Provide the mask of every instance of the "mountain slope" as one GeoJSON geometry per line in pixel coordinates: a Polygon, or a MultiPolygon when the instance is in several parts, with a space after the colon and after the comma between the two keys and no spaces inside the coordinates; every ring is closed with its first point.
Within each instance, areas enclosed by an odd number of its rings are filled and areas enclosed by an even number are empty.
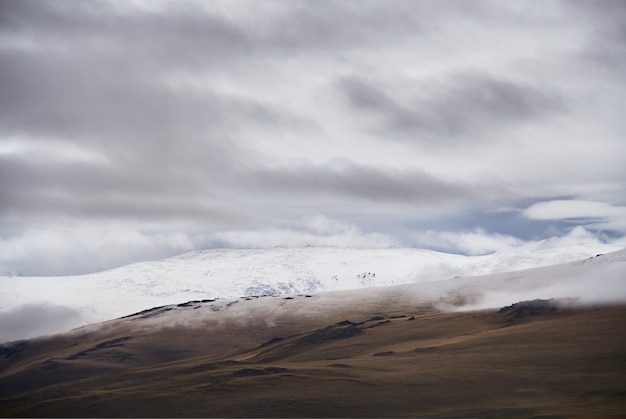
{"type": "Polygon", "coordinates": [[[29,337],[66,330],[82,325],[111,319],[150,307],[197,299],[220,298],[270,294],[291,294],[363,288],[441,280],[458,276],[477,275],[563,263],[619,249],[614,246],[570,238],[564,242],[562,238],[531,244],[513,251],[480,256],[464,256],[419,249],[347,249],[328,247],[253,249],[246,250],[216,249],[189,253],[164,260],[138,263],[95,274],[67,277],[0,277],[0,313],[6,321],[0,320],[0,341],[29,337]],[[37,317],[28,314],[38,311],[37,317]],[[50,319],[46,323],[36,319],[50,319]]]}
{"type": "Polygon", "coordinates": [[[58,335],[0,345],[0,416],[269,416],[273,417],[348,416],[543,416],[621,415],[626,405],[626,336],[621,332],[626,316],[626,250],[560,265],[468,278],[311,294],[197,300],[153,308],[58,335]],[[518,295],[537,296],[550,293],[566,299],[542,299],[513,304],[518,295]],[[497,302],[499,298],[511,300],[501,309],[470,309],[497,302]],[[611,296],[592,292],[598,289],[611,289],[611,296]]]}
{"type": "MultiPolygon", "coordinates": [[[[272,324],[254,315],[239,323],[235,317],[223,323],[191,322],[175,327],[139,327],[141,323],[167,320],[169,311],[149,312],[50,339],[31,340],[2,347],[0,363],[0,412],[1,416],[158,417],[200,416],[205,417],[313,417],[520,416],[541,416],[621,415],[626,404],[626,337],[618,332],[626,319],[626,306],[575,307],[552,300],[525,302],[501,309],[451,313],[438,312],[419,304],[399,308],[394,301],[384,298],[363,304],[347,300],[335,310],[321,310],[306,316],[283,316],[272,324]]],[[[279,305],[297,305],[299,298],[265,297],[279,305]]],[[[192,313],[214,304],[209,302],[176,308],[192,313]]]]}

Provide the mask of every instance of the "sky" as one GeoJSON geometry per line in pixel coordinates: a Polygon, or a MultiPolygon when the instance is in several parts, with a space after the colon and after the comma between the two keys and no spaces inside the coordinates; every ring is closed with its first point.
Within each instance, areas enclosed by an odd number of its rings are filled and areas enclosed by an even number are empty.
{"type": "Polygon", "coordinates": [[[141,260],[156,259],[197,249],[321,245],[360,247],[422,247],[464,254],[484,254],[583,229],[602,241],[626,245],[626,3],[620,0],[527,2],[422,0],[348,1],[249,0],[207,1],[0,1],[0,273],[28,275],[70,275],[97,271],[141,260]]]}

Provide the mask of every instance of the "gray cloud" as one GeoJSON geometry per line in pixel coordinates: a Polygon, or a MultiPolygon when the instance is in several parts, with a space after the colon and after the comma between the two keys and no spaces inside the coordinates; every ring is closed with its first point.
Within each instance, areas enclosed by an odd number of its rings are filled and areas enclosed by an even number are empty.
{"type": "Polygon", "coordinates": [[[462,74],[457,74],[442,82],[435,80],[426,80],[419,82],[418,86],[407,86],[411,90],[418,90],[421,96],[404,103],[385,91],[383,87],[354,76],[344,78],[337,84],[355,110],[370,114],[374,119],[375,131],[388,137],[408,138],[418,141],[454,141],[460,138],[464,141],[471,139],[483,139],[486,133],[540,119],[564,110],[565,105],[559,95],[546,89],[541,90],[533,86],[493,77],[485,73],[474,72],[462,74]]]}
{"type": "MultiPolygon", "coordinates": [[[[62,228],[133,231],[140,236],[155,237],[161,233],[197,237],[231,231],[265,234],[317,215],[352,223],[365,234],[379,233],[391,240],[412,235],[404,226],[433,223],[433,212],[456,218],[436,221],[442,230],[484,228],[490,220],[464,216],[466,210],[488,214],[488,206],[509,206],[512,199],[548,200],[561,195],[610,203],[622,202],[623,156],[623,89],[615,81],[623,72],[623,5],[619,2],[602,1],[602,6],[557,1],[541,11],[523,2],[459,1],[299,1],[131,2],[113,0],[64,2],[4,0],[0,8],[0,235],[6,249],[28,249],[27,241],[47,241],[62,228]],[[28,235],[35,228],[51,232],[48,236],[28,235]]],[[[145,259],[181,249],[167,244],[133,250],[134,243],[112,242],[108,245],[145,259]]],[[[47,252],[12,252],[20,261],[6,266],[53,266],[58,274],[64,267],[36,260],[47,252]]],[[[106,245],[93,247],[93,253],[106,252],[106,245]]],[[[191,247],[204,243],[195,238],[191,247]]]]}
{"type": "MultiPolygon", "coordinates": [[[[357,51],[367,51],[373,48],[382,49],[404,46],[408,47],[406,53],[419,52],[410,50],[423,43],[431,43],[437,39],[433,34],[447,31],[450,23],[482,26],[516,26],[534,24],[537,17],[532,7],[525,9],[523,4],[519,3],[514,6],[479,0],[470,4],[456,0],[395,0],[391,3],[384,3],[374,0],[350,0],[344,1],[324,0],[313,3],[306,0],[289,1],[289,6],[282,8],[261,24],[256,32],[255,47],[264,52],[286,52],[291,54],[300,52],[317,53],[337,52],[348,55],[357,51]]],[[[287,3],[278,2],[282,7],[287,3]]]]}
{"type": "Polygon", "coordinates": [[[587,27],[586,39],[583,44],[579,59],[580,64],[587,66],[591,63],[619,78],[623,78],[626,68],[626,4],[619,0],[603,0],[596,3],[581,1],[572,2],[573,12],[587,27]]]}
{"type": "Polygon", "coordinates": [[[182,218],[226,223],[237,220],[237,210],[226,209],[219,198],[222,194],[222,185],[205,182],[211,175],[211,169],[200,173],[176,171],[170,163],[162,167],[163,172],[159,172],[157,163],[146,172],[139,168],[124,164],[100,165],[87,162],[45,162],[0,158],[0,176],[10,180],[1,184],[0,189],[3,199],[0,203],[0,211],[7,213],[17,212],[23,215],[47,215],[94,218],[128,218],[176,220],[182,218]]]}
{"type": "Polygon", "coordinates": [[[396,38],[404,36],[413,37],[421,34],[429,22],[424,5],[411,2],[397,2],[393,8],[375,1],[346,1],[342,2],[324,1],[315,4],[305,1],[294,1],[289,9],[273,18],[263,30],[263,47],[271,51],[310,52],[321,52],[330,49],[346,49],[346,53],[352,49],[362,49],[372,45],[384,43],[390,38],[396,38]]]}
{"type": "Polygon", "coordinates": [[[57,305],[46,303],[39,304],[29,303],[17,307],[9,311],[3,312],[0,318],[0,343],[18,339],[35,337],[65,331],[78,326],[83,325],[83,314],[78,310],[64,306],[57,305]]]}
{"type": "MultiPolygon", "coordinates": [[[[398,170],[383,170],[373,166],[358,165],[353,163],[339,163],[320,166],[310,165],[300,165],[296,167],[271,169],[248,173],[246,179],[242,179],[242,183],[255,190],[269,194],[284,194],[309,196],[314,200],[316,196],[331,195],[348,198],[355,198],[371,202],[380,201],[383,205],[390,202],[413,203],[421,203],[427,205],[434,205],[447,201],[462,202],[478,198],[480,187],[475,185],[471,186],[442,180],[430,175],[423,171],[417,170],[406,172],[398,170]]],[[[500,191],[504,195],[506,192],[503,187],[500,191]]]]}
{"type": "Polygon", "coordinates": [[[22,53],[10,52],[0,62],[0,76],[5,94],[0,105],[2,130],[6,134],[39,135],[51,140],[59,139],[111,147],[116,144],[132,142],[131,146],[148,143],[151,149],[169,145],[174,151],[181,148],[170,145],[180,138],[197,141],[215,136],[225,136],[225,130],[231,129],[243,120],[262,123],[266,121],[275,122],[282,117],[259,101],[217,94],[206,88],[201,92],[188,89],[182,91],[163,84],[151,73],[137,74],[127,73],[124,68],[114,69],[103,63],[85,63],[80,55],[72,55],[59,59],[22,53]]]}
{"type": "Polygon", "coordinates": [[[84,54],[86,59],[102,54],[113,60],[109,64],[122,67],[126,70],[146,70],[159,71],[159,66],[185,68],[192,64],[204,66],[222,58],[248,53],[250,41],[247,34],[233,22],[223,16],[212,14],[186,3],[170,4],[166,13],[146,13],[122,2],[86,1],[66,3],[43,2],[34,7],[15,1],[4,1],[0,17],[2,31],[9,36],[19,34],[18,41],[34,41],[45,46],[44,50],[58,53],[67,52],[84,54]]]}
{"type": "Polygon", "coordinates": [[[241,127],[288,125],[292,122],[286,111],[267,104],[260,98],[249,98],[217,93],[209,86],[202,89],[181,89],[163,82],[163,78],[180,69],[201,68],[211,72],[215,66],[222,67],[247,50],[247,36],[228,21],[184,7],[173,14],[150,15],[118,11],[107,2],[81,3],[76,9],[43,1],[38,8],[18,2],[8,2],[2,9],[2,32],[10,47],[0,49],[0,81],[3,93],[0,100],[0,133],[6,137],[21,136],[40,148],[55,142],[60,150],[70,144],[97,156],[97,161],[58,161],[41,152],[35,157],[20,154],[2,157],[1,172],[3,179],[1,210],[94,217],[158,217],[224,220],[232,217],[234,210],[221,211],[224,188],[230,186],[229,175],[246,156],[241,127]],[[11,41],[19,47],[19,42],[36,42],[37,48],[11,48],[11,41]]]}

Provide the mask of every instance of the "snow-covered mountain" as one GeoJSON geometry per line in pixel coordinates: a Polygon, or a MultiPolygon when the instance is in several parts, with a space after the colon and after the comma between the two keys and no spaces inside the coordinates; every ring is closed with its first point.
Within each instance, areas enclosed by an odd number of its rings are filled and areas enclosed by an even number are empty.
{"type": "Polygon", "coordinates": [[[3,330],[0,341],[66,330],[72,327],[119,317],[151,307],[195,300],[274,294],[294,294],[357,289],[403,284],[439,281],[456,277],[463,277],[532,268],[585,259],[598,254],[620,250],[619,246],[569,239],[565,241],[554,239],[527,245],[508,252],[499,252],[482,256],[466,256],[419,249],[392,248],[384,249],[361,249],[326,247],[253,249],[246,250],[218,249],[192,252],[164,260],[136,263],[111,270],[87,275],[60,277],[0,277],[0,330],[3,330]]]}
{"type": "Polygon", "coordinates": [[[366,310],[394,311],[408,313],[414,310],[436,310],[453,311],[503,307],[520,301],[542,299],[557,299],[566,304],[626,303],[626,248],[619,251],[562,264],[470,277],[463,277],[382,287],[332,291],[309,295],[305,294],[285,296],[228,298],[216,300],[199,300],[153,308],[102,324],[89,325],[87,329],[100,330],[104,326],[128,322],[129,327],[142,329],[151,328],[187,327],[200,324],[207,328],[228,324],[255,324],[276,325],[294,321],[305,322],[310,318],[339,317],[345,312],[355,315],[362,307],[366,312],[363,316],[375,314],[366,310]]]}

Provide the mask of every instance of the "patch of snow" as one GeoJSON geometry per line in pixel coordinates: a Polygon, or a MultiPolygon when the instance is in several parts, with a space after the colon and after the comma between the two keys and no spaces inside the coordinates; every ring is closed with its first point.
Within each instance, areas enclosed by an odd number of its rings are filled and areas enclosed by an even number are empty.
{"type": "MultiPolygon", "coordinates": [[[[560,243],[553,240],[483,256],[466,256],[419,249],[388,248],[384,249],[362,249],[323,247],[258,249],[243,250],[219,249],[192,252],[163,260],[137,263],[106,271],[87,275],[58,277],[0,277],[0,316],[18,312],[23,305],[52,304],[70,309],[80,315],[71,317],[73,327],[120,317],[152,307],[194,300],[274,294],[306,294],[407,284],[432,284],[429,289],[436,290],[448,283],[450,278],[484,275],[577,261],[593,265],[606,258],[593,258],[596,254],[617,251],[620,247],[582,240],[560,243]]],[[[480,292],[483,280],[458,278],[467,281],[465,295],[480,292]]],[[[502,276],[502,288],[514,283],[516,272],[502,276]]],[[[50,333],[66,330],[69,324],[64,323],[61,330],[50,329],[50,333]]],[[[24,336],[11,336],[17,338],[29,336],[25,329],[24,336]]]]}

